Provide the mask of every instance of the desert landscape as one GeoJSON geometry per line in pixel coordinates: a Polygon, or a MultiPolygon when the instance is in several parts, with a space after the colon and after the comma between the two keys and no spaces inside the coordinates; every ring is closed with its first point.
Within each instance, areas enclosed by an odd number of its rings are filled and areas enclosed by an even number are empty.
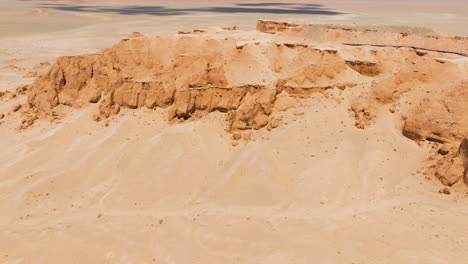
{"type": "Polygon", "coordinates": [[[468,9],[463,1],[270,1],[49,1],[0,1],[0,113],[0,263],[434,263],[466,263],[468,253],[468,9]]]}

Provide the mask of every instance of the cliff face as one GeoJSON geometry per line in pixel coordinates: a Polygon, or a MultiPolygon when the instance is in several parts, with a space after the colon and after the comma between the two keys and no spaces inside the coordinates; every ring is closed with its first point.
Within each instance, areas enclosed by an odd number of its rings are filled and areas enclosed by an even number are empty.
{"type": "Polygon", "coordinates": [[[305,46],[290,45],[283,43],[250,43],[238,44],[234,38],[214,38],[207,36],[177,36],[175,37],[144,37],[124,40],[113,47],[96,54],[58,59],[49,72],[41,77],[33,84],[29,99],[30,104],[44,111],[48,111],[59,104],[79,107],[88,103],[100,103],[100,118],[107,118],[119,107],[139,108],[171,107],[171,118],[189,119],[197,112],[230,111],[230,129],[262,128],[268,124],[268,117],[274,109],[277,94],[285,90],[290,95],[346,86],[348,79],[356,79],[359,74],[348,67],[345,60],[333,50],[323,50],[305,46]]]}
{"type": "MultiPolygon", "coordinates": [[[[401,134],[417,142],[459,145],[468,135],[468,64],[466,56],[468,42],[467,38],[438,35],[420,35],[372,30],[364,30],[326,26],[301,25],[263,21],[259,21],[257,28],[259,32],[242,32],[235,30],[202,30],[166,37],[147,37],[135,34],[112,47],[95,54],[60,58],[53,64],[48,72],[37,79],[29,88],[29,105],[43,113],[49,113],[60,104],[79,107],[92,103],[99,103],[99,112],[94,118],[98,121],[118,113],[120,108],[169,108],[169,119],[183,120],[200,117],[209,112],[218,111],[226,113],[228,128],[237,140],[240,132],[266,127],[272,129],[279,125],[277,113],[297,106],[296,99],[305,98],[312,93],[320,92],[329,96],[328,92],[336,88],[336,101],[344,101],[356,118],[356,126],[360,128],[371,126],[382,113],[389,111],[401,118],[401,134]],[[351,89],[346,98],[341,90],[351,89]]],[[[466,167],[466,151],[459,155],[452,148],[447,155],[435,154],[426,171],[437,176],[446,185],[453,185],[463,177],[463,159],[466,167]],[[451,164],[454,169],[445,168],[451,164]]]]}

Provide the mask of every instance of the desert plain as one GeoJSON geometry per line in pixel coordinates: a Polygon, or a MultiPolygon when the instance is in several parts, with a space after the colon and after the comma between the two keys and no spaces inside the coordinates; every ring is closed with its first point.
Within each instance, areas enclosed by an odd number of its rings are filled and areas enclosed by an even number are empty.
{"type": "Polygon", "coordinates": [[[468,8],[464,1],[158,1],[26,1],[0,0],[0,237],[0,263],[442,263],[467,263],[468,253],[468,8]]]}

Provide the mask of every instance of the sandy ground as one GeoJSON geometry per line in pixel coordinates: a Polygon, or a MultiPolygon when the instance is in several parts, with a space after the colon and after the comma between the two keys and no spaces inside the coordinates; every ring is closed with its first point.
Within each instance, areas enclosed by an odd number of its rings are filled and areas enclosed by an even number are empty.
{"type": "MultiPolygon", "coordinates": [[[[390,115],[380,118],[374,126],[365,130],[357,129],[348,111],[340,105],[318,95],[303,102],[302,113],[289,112],[292,118],[289,124],[259,136],[256,140],[233,147],[221,118],[215,113],[197,121],[168,126],[165,111],[125,110],[107,126],[92,121],[89,117],[94,109],[87,108],[73,111],[58,123],[42,122],[19,134],[14,123],[3,123],[0,130],[0,263],[340,263],[465,263],[468,258],[468,200],[461,195],[440,195],[437,186],[415,173],[429,151],[400,135],[390,115]]],[[[65,12],[36,2],[0,0],[0,91],[11,90],[34,79],[22,77],[41,62],[51,62],[58,56],[88,53],[110,46],[133,31],[154,35],[209,26],[236,26],[252,30],[258,17],[309,23],[348,23],[405,26],[423,26],[467,36],[467,4],[455,1],[443,5],[433,2],[385,2],[379,3],[327,1],[325,7],[332,11],[347,13],[334,16],[298,14],[192,12],[180,15],[126,15],[98,12],[65,12]]],[[[10,112],[13,105],[24,102],[26,97],[0,103],[0,113],[10,112]]],[[[193,8],[193,3],[171,3],[172,9],[193,8]]],[[[200,6],[211,7],[212,1],[200,6]]]]}

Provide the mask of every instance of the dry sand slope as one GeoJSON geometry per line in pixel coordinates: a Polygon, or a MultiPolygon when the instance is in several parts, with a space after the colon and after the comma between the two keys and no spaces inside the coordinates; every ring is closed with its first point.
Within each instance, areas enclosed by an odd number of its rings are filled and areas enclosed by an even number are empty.
{"type": "Polygon", "coordinates": [[[0,261],[6,263],[397,263],[465,263],[468,256],[468,203],[466,181],[466,138],[468,134],[466,111],[467,93],[467,38],[435,34],[422,35],[326,26],[307,26],[259,21],[256,32],[231,29],[211,29],[189,32],[167,37],[148,37],[135,34],[111,47],[95,54],[59,58],[55,63],[38,67],[37,79],[32,84],[2,95],[1,111],[7,115],[1,120],[0,196],[0,261]]]}

